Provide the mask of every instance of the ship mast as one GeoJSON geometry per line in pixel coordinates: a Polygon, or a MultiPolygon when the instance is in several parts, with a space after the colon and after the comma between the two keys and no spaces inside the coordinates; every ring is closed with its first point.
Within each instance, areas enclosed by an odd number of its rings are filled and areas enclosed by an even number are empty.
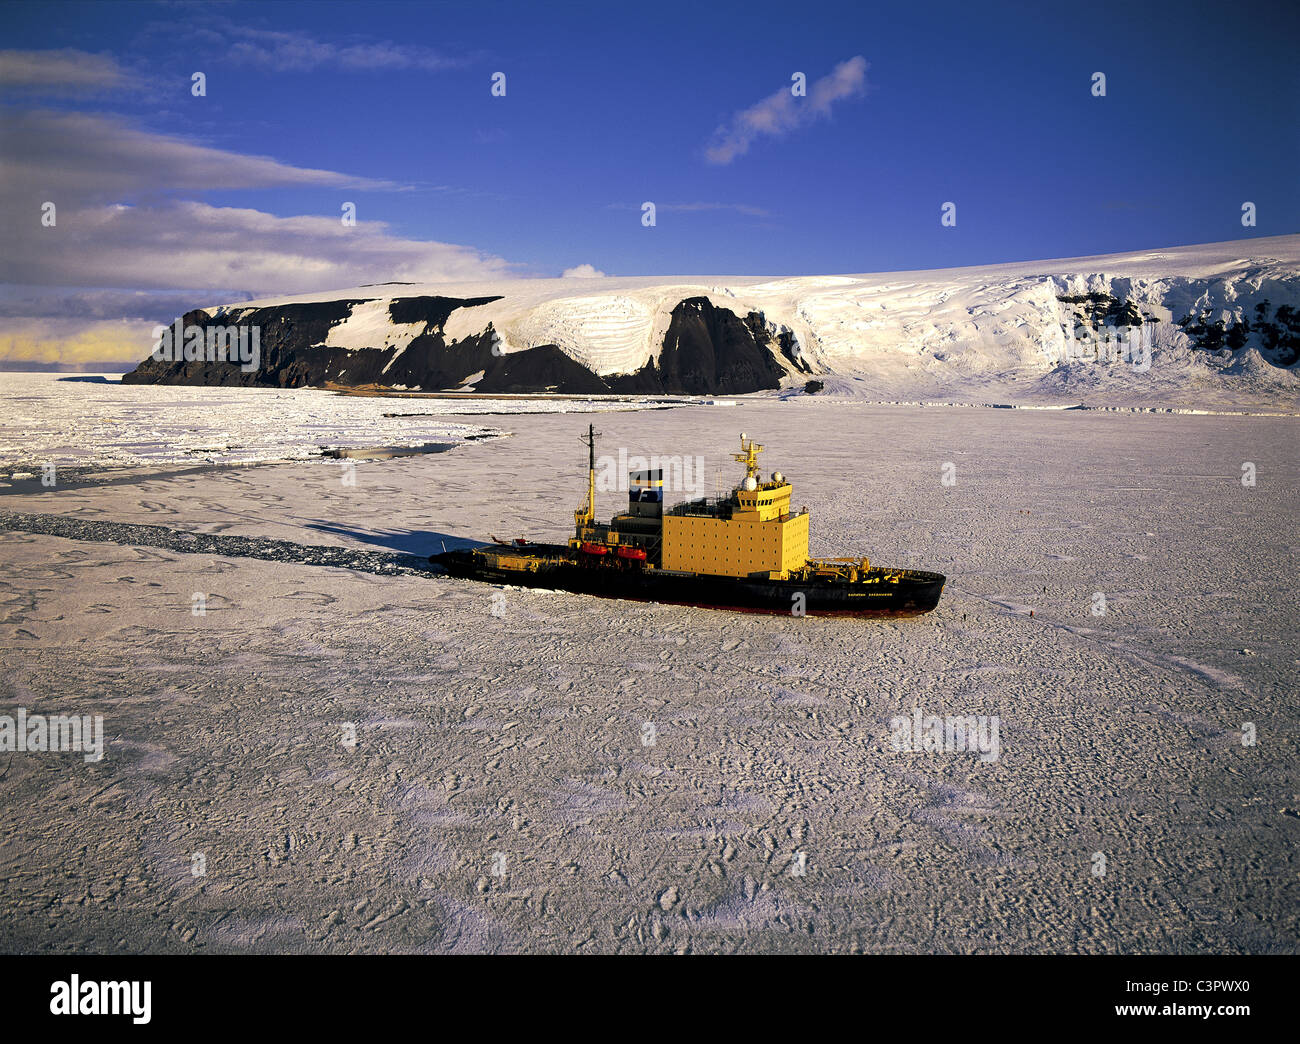
{"type": "Polygon", "coordinates": [[[589,447],[589,467],[587,501],[585,512],[581,509],[575,513],[576,519],[579,526],[590,525],[594,523],[595,482],[594,444],[597,436],[601,434],[594,431],[594,425],[589,424],[589,432],[579,439],[589,447]]]}

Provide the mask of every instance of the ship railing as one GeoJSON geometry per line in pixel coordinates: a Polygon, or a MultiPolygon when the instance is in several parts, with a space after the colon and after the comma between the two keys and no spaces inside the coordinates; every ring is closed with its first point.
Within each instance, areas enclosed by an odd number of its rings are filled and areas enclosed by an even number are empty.
{"type": "Polygon", "coordinates": [[[695,500],[687,501],[675,505],[665,513],[671,515],[701,517],[718,517],[722,514],[724,508],[730,509],[729,498],[700,498],[695,500]]]}
{"type": "MultiPolygon", "coordinates": [[[[702,498],[677,504],[664,512],[664,516],[691,517],[707,517],[725,519],[730,519],[735,506],[727,496],[716,498],[702,498]]],[[[787,512],[777,517],[777,521],[784,522],[800,516],[810,514],[809,509],[805,506],[798,510],[787,512]]]]}
{"type": "Polygon", "coordinates": [[[869,569],[869,560],[863,556],[856,558],[811,558],[807,560],[806,569],[812,575],[831,578],[840,577],[855,583],[865,577],[869,569]]]}

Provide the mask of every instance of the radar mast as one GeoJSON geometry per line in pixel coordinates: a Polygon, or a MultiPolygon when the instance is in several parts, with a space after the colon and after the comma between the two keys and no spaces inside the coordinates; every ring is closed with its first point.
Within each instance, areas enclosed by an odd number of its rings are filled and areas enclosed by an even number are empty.
{"type": "Polygon", "coordinates": [[[758,463],[757,454],[764,451],[764,446],[757,444],[751,440],[747,440],[745,433],[741,433],[741,439],[742,453],[732,454],[734,460],[745,465],[747,478],[753,477],[757,482],[758,470],[758,463]]]}

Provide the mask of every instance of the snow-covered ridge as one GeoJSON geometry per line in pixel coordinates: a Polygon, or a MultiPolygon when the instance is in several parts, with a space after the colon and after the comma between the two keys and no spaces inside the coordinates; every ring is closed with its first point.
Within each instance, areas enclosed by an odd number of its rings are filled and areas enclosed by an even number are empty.
{"type": "Polygon", "coordinates": [[[333,325],[322,344],[356,350],[402,348],[427,329],[424,323],[395,324],[385,316],[391,301],[423,296],[497,299],[453,311],[441,330],[449,345],[493,330],[501,352],[512,353],[552,344],[599,377],[633,373],[660,357],[673,310],[687,298],[702,298],[742,318],[759,313],[790,384],[821,378],[830,394],[877,396],[949,394],[963,385],[1078,397],[1114,393],[1165,398],[1179,390],[1192,393],[1213,377],[1234,401],[1276,397],[1299,389],[1294,366],[1278,366],[1254,338],[1230,352],[1197,351],[1177,323],[1190,313],[1234,323],[1255,317],[1254,306],[1267,298],[1272,308],[1300,306],[1300,234],[1153,251],[929,271],[777,278],[740,277],[512,279],[487,283],[391,284],[230,305],[225,310],[232,318],[247,309],[292,303],[355,300],[350,315],[333,325]],[[1142,316],[1155,353],[1150,371],[1138,373],[1089,360],[1062,365],[1061,348],[1078,323],[1078,307],[1067,300],[1089,294],[1131,303],[1142,316]]]}

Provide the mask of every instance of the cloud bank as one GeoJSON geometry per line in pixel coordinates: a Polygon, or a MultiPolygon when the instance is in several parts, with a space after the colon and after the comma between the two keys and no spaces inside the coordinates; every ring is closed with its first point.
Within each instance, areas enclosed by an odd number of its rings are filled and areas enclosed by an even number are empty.
{"type": "MultiPolygon", "coordinates": [[[[75,112],[2,110],[0,114],[0,230],[6,245],[0,256],[0,337],[0,360],[125,362],[141,358],[148,330],[190,308],[268,296],[391,281],[431,282],[504,278],[513,274],[506,260],[462,245],[400,237],[381,222],[360,220],[344,226],[340,213],[283,217],[255,209],[212,205],[194,198],[210,191],[288,186],[311,189],[349,190],[398,190],[404,185],[337,172],[292,166],[269,157],[245,155],[143,130],[118,117],[75,112]],[[54,225],[41,221],[47,203],[54,203],[54,225]]],[[[11,76],[34,76],[19,68],[11,76]]]]}

